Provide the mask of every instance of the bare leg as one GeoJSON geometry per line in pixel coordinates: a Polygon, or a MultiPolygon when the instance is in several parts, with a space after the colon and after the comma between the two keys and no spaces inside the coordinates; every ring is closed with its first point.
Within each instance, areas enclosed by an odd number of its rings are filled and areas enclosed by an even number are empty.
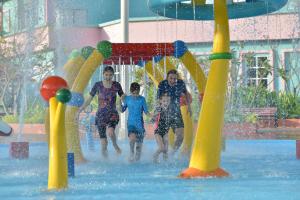
{"type": "Polygon", "coordinates": [[[106,158],[108,157],[107,150],[107,144],[108,146],[107,138],[101,138],[100,140],[101,144],[101,149],[102,155],[105,159],[106,158]]]}
{"type": "Polygon", "coordinates": [[[164,148],[163,155],[163,159],[166,161],[168,158],[168,134],[166,134],[165,136],[164,134],[163,140],[164,148]]]}
{"type": "Polygon", "coordinates": [[[176,128],[175,131],[175,137],[176,137],[174,146],[173,153],[175,153],[180,147],[183,141],[184,133],[184,128],[176,128]]]}
{"type": "Polygon", "coordinates": [[[136,145],[136,149],[135,160],[138,161],[140,160],[142,148],[143,143],[139,142],[137,142],[136,145]]]}
{"type": "Polygon", "coordinates": [[[153,160],[156,164],[158,161],[159,154],[163,152],[164,150],[164,145],[162,136],[158,134],[155,134],[155,137],[158,147],[157,151],[156,151],[153,156],[153,160]]]}
{"type": "Polygon", "coordinates": [[[115,149],[118,154],[121,154],[121,150],[118,145],[116,141],[116,136],[114,131],[115,129],[111,127],[110,126],[107,130],[107,132],[108,134],[111,139],[113,145],[115,149]]]}
{"type": "Polygon", "coordinates": [[[129,133],[129,137],[130,143],[129,141],[130,145],[130,153],[129,162],[133,162],[134,160],[134,149],[136,141],[136,135],[133,133],[129,133]]]}

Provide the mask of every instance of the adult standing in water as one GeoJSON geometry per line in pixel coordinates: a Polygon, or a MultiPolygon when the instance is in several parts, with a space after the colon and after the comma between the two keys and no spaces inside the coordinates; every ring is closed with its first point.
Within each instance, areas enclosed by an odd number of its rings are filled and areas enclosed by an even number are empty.
{"type": "Polygon", "coordinates": [[[78,111],[79,113],[83,110],[89,105],[93,98],[97,93],[98,97],[98,109],[96,115],[95,123],[97,127],[100,138],[102,149],[102,155],[107,158],[107,148],[108,144],[107,135],[110,137],[115,150],[119,154],[121,154],[121,150],[116,141],[115,129],[119,121],[119,115],[116,108],[116,103],[117,93],[123,100],[124,94],[121,86],[119,82],[113,81],[114,69],[110,66],[106,66],[103,71],[103,81],[96,82],[92,88],[90,92],[90,96],[86,100],[82,107],[78,111]]]}
{"type": "MultiPolygon", "coordinates": [[[[169,123],[169,127],[171,127],[172,128],[174,132],[176,137],[175,140],[173,152],[174,153],[178,150],[181,145],[183,141],[184,135],[184,124],[180,108],[180,97],[184,95],[188,101],[190,97],[186,88],[184,81],[178,78],[178,74],[177,70],[172,70],[168,71],[166,80],[161,81],[159,84],[157,92],[157,99],[160,99],[162,95],[166,94],[171,97],[170,102],[170,107],[172,115],[168,116],[169,123]]],[[[191,109],[189,103],[188,106],[188,111],[191,116],[191,109]]]]}

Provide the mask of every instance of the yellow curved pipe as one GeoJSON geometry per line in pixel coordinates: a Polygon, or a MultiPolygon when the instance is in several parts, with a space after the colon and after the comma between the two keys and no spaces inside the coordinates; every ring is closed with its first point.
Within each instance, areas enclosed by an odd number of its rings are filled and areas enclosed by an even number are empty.
{"type": "Polygon", "coordinates": [[[145,65],[145,67],[144,65],[146,71],[148,75],[151,79],[156,87],[158,86],[160,82],[164,79],[162,74],[156,67],[155,65],[153,68],[153,63],[152,61],[148,61],[145,65]]]}
{"type": "Polygon", "coordinates": [[[180,107],[182,115],[182,116],[184,123],[184,137],[182,151],[183,154],[188,155],[190,154],[192,147],[194,131],[193,130],[193,122],[192,118],[189,113],[188,110],[188,106],[186,105],[180,107]]]}
{"type": "MultiPolygon", "coordinates": [[[[211,67],[208,78],[198,124],[196,136],[190,161],[189,168],[181,173],[180,177],[187,178],[199,176],[228,176],[229,174],[220,168],[221,140],[221,134],[224,118],[224,110],[225,98],[227,86],[227,82],[229,62],[227,59],[217,59],[212,61],[211,67]]],[[[229,53],[229,27],[226,3],[226,0],[214,0],[214,5],[215,27],[213,49],[213,53],[229,53]]]]}
{"type": "MultiPolygon", "coordinates": [[[[191,53],[191,52],[187,50],[183,56],[179,58],[186,68],[194,81],[197,87],[200,94],[203,94],[206,84],[206,77],[204,72],[200,65],[197,62],[195,58],[191,53]]],[[[184,149],[183,149],[186,153],[190,153],[189,152],[192,147],[193,137],[193,121],[191,117],[189,115],[185,114],[186,115],[182,118],[186,120],[187,127],[186,125],[185,128],[184,149]]],[[[187,111],[183,112],[187,114],[187,111]]]]}
{"type": "Polygon", "coordinates": [[[70,88],[71,88],[81,68],[85,61],[85,59],[80,55],[70,59],[68,61],[64,66],[63,69],[65,73],[65,79],[67,82],[70,88]]]}
{"type": "Polygon", "coordinates": [[[49,101],[51,122],[50,125],[50,132],[49,155],[48,188],[49,190],[58,189],[63,189],[68,187],[67,154],[65,128],[64,117],[65,119],[65,106],[63,103],[57,102],[56,97],[52,97],[49,101]]]}
{"type": "MultiPolygon", "coordinates": [[[[80,55],[77,56],[68,60],[68,62],[64,65],[63,69],[65,73],[65,79],[67,82],[70,88],[72,88],[73,84],[85,61],[85,59],[80,55]]],[[[76,141],[76,139],[74,140],[70,140],[70,132],[78,129],[78,125],[75,118],[74,113],[76,114],[77,110],[76,107],[66,105],[65,120],[65,125],[68,138],[67,143],[69,147],[73,145],[75,149],[77,144],[72,142],[76,141]]],[[[81,159],[79,155],[77,159],[81,159]]]]}
{"type": "MultiPolygon", "coordinates": [[[[79,72],[80,68],[84,62],[84,59],[81,55],[77,56],[68,60],[66,64],[64,65],[63,69],[65,72],[65,79],[67,82],[69,87],[71,88],[74,81],[76,77],[78,72],[79,72]]],[[[50,114],[49,108],[46,108],[45,113],[45,131],[47,136],[48,144],[49,146],[50,128],[50,118],[49,114],[50,114]]]]}
{"type": "Polygon", "coordinates": [[[187,50],[183,56],[179,58],[189,72],[197,87],[199,91],[199,93],[204,93],[204,90],[207,82],[205,74],[203,70],[193,55],[188,51],[187,50]]]}
{"type": "MultiPolygon", "coordinates": [[[[76,115],[78,110],[78,107],[70,106],[68,106],[66,110],[66,127],[68,151],[72,152],[74,153],[75,161],[76,163],[80,163],[85,161],[85,160],[82,154],[80,143],[80,139],[78,129],[78,124],[75,118],[76,115]]],[[[94,72],[104,59],[103,55],[97,50],[94,50],[90,56],[87,59],[82,66],[72,86],[71,91],[74,92],[79,93],[83,93],[83,92],[87,85],[90,79],[94,72]]]]}
{"type": "Polygon", "coordinates": [[[173,69],[177,69],[176,68],[171,61],[169,57],[164,57],[166,58],[163,58],[157,63],[162,74],[164,74],[165,69],[166,71],[166,73],[169,73],[167,72],[173,69]]]}

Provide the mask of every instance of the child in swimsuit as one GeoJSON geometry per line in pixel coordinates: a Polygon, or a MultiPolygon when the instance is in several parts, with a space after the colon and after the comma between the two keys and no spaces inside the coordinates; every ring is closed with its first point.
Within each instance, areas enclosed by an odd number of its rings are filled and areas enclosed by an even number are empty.
{"type": "Polygon", "coordinates": [[[144,126],[143,113],[148,114],[149,114],[145,98],[143,96],[139,95],[140,90],[140,86],[137,82],[133,82],[130,87],[130,89],[131,95],[127,96],[125,96],[123,102],[121,103],[122,107],[122,112],[125,112],[126,109],[128,109],[128,119],[127,123],[128,133],[130,148],[130,154],[129,161],[131,162],[140,160],[141,153],[145,130],[144,126]]]}
{"type": "Polygon", "coordinates": [[[156,109],[154,116],[155,124],[155,129],[154,131],[155,137],[158,147],[157,151],[156,151],[153,156],[153,160],[156,164],[158,162],[159,156],[162,152],[163,156],[163,160],[167,160],[168,156],[168,132],[171,124],[170,123],[170,118],[172,114],[170,111],[171,111],[170,106],[170,96],[169,96],[165,93],[160,97],[159,101],[159,105],[156,109]]]}

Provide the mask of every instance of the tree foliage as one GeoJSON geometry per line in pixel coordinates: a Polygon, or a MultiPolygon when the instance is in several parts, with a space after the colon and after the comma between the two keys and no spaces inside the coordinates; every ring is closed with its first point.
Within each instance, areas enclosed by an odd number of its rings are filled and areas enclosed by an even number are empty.
{"type": "Polygon", "coordinates": [[[47,49],[47,45],[44,42],[44,32],[40,29],[38,32],[30,31],[6,37],[0,37],[0,77],[1,81],[0,94],[0,112],[5,115],[13,115],[16,117],[23,110],[24,114],[35,106],[30,104],[30,102],[35,102],[40,101],[38,93],[40,83],[43,78],[54,70],[53,58],[47,49]]]}

